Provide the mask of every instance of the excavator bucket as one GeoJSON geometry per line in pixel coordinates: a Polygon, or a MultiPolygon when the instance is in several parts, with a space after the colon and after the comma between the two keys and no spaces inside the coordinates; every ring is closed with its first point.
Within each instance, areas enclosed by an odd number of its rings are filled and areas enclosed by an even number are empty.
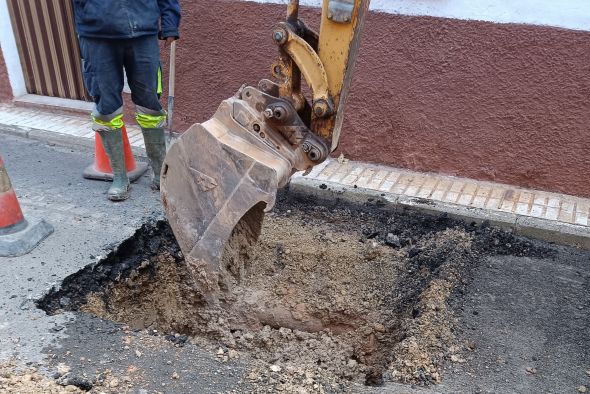
{"type": "Polygon", "coordinates": [[[238,222],[249,213],[248,218],[252,233],[241,235],[246,237],[246,242],[257,238],[262,224],[263,210],[273,206],[278,186],[277,172],[256,158],[256,152],[242,152],[226,140],[235,137],[231,130],[225,130],[213,121],[202,124],[193,125],[169,150],[161,183],[163,202],[170,223],[193,276],[210,291],[216,291],[218,287],[225,288],[230,285],[222,283],[226,277],[222,263],[222,257],[226,244],[238,222]]]}
{"type": "Polygon", "coordinates": [[[324,160],[337,145],[346,94],[349,88],[364,19],[367,13],[369,0],[324,0],[320,37],[297,18],[298,0],[289,0],[287,21],[279,24],[273,31],[273,39],[279,47],[279,61],[272,66],[272,72],[278,83],[263,79],[257,87],[243,85],[235,96],[223,102],[210,120],[193,126],[171,145],[162,168],[161,179],[161,194],[167,217],[183,253],[191,274],[207,300],[215,303],[231,293],[232,282],[240,279],[239,261],[244,249],[259,237],[264,212],[274,207],[277,190],[286,185],[294,171],[307,171],[324,160]],[[300,81],[302,76],[306,79],[312,95],[310,103],[302,94],[300,81]]]}
{"type": "MultiPolygon", "coordinates": [[[[230,286],[228,273],[231,269],[223,265],[222,259],[227,242],[240,221],[244,219],[247,223],[239,228],[245,233],[240,235],[246,243],[257,238],[261,227],[264,210],[269,210],[274,206],[277,190],[287,183],[294,170],[308,168],[313,165],[301,146],[293,147],[257,109],[261,106],[281,105],[279,109],[296,113],[287,101],[267,95],[254,87],[243,87],[236,96],[223,102],[214,116],[205,123],[194,125],[172,144],[164,162],[161,175],[161,195],[166,214],[193,276],[206,291],[213,294],[230,286]]],[[[297,134],[297,116],[289,122],[286,112],[284,120],[306,147],[316,144],[327,153],[327,147],[310,133],[301,130],[297,134]]]]}

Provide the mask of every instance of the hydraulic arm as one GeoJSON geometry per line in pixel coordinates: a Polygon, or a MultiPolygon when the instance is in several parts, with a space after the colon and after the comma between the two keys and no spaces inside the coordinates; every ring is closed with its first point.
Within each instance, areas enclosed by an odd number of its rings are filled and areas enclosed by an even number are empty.
{"type": "MultiPolygon", "coordinates": [[[[294,172],[307,170],[324,161],[337,146],[342,125],[346,97],[350,87],[362,29],[370,0],[324,0],[319,34],[311,30],[298,18],[299,0],[291,0],[288,5],[287,18],[273,29],[272,38],[278,47],[279,57],[270,69],[274,80],[262,79],[256,87],[243,85],[233,97],[224,101],[210,120],[191,126],[169,150],[161,172],[161,190],[163,203],[170,223],[194,278],[214,302],[231,288],[231,283],[238,274],[223,257],[229,239],[237,225],[252,241],[258,237],[264,212],[273,208],[278,188],[285,186],[294,172]],[[311,97],[305,98],[301,88],[302,76],[310,89],[311,97]]],[[[239,253],[232,241],[233,253],[239,253]]]]}

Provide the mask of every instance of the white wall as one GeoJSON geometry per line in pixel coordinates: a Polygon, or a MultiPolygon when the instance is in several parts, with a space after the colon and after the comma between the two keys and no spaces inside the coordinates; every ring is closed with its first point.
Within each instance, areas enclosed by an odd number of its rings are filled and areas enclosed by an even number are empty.
{"type": "MultiPolygon", "coordinates": [[[[371,0],[371,10],[395,14],[431,16],[470,20],[479,20],[500,23],[517,23],[543,25],[590,31],[590,0],[371,0]]],[[[321,0],[300,0],[300,5],[317,6],[321,5],[321,0]]],[[[286,4],[289,0],[250,0],[259,3],[269,3],[286,4]]]]}
{"type": "Polygon", "coordinates": [[[18,97],[27,93],[24,77],[21,65],[17,47],[10,19],[6,0],[0,0],[0,45],[7,69],[10,82],[14,97],[18,97]]]}

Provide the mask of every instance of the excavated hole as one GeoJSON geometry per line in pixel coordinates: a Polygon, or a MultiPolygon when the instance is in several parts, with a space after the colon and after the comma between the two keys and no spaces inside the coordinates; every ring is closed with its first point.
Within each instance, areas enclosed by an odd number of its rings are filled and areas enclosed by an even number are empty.
{"type": "Polygon", "coordinates": [[[344,387],[350,382],[379,385],[388,380],[426,384],[440,382],[442,362],[458,349],[454,345],[455,309],[460,307],[460,291],[469,276],[469,268],[484,260],[486,254],[546,255],[554,252],[487,225],[465,224],[443,216],[428,216],[411,211],[392,211],[373,201],[361,206],[347,206],[337,201],[321,202],[282,195],[275,210],[265,218],[259,242],[224,260],[232,277],[231,292],[218,306],[211,306],[204,301],[204,295],[191,283],[182,255],[166,222],[147,223],[102,260],[65,279],[60,288],[54,289],[37,303],[50,314],[66,311],[84,311],[140,329],[156,330],[174,341],[183,342],[188,336],[196,343],[216,349],[220,346],[227,350],[218,356],[226,362],[231,349],[253,360],[249,381],[266,381],[289,389],[310,387],[317,382],[331,382],[329,387],[344,387]],[[281,366],[271,371],[267,364],[281,366]]]}

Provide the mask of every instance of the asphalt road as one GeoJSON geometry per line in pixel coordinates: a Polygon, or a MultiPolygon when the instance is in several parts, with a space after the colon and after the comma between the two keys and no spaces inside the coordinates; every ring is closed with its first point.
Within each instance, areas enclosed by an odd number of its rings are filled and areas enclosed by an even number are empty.
{"type": "MultiPolygon", "coordinates": [[[[69,149],[4,135],[0,132],[0,150],[26,216],[44,218],[55,227],[55,232],[32,253],[18,258],[0,258],[0,362],[11,358],[22,364],[39,365],[45,373],[51,375],[60,361],[73,365],[76,373],[92,376],[107,369],[120,378],[137,379],[136,393],[157,390],[168,393],[211,393],[236,389],[239,393],[244,365],[239,362],[219,364],[213,355],[192,344],[179,348],[159,337],[143,338],[116,325],[82,313],[71,313],[49,316],[35,307],[33,301],[41,296],[52,286],[96,260],[114,245],[128,237],[148,218],[162,216],[158,194],[150,190],[147,175],[133,185],[131,200],[116,205],[106,200],[107,183],[83,180],[80,172],[92,159],[92,152],[69,149]]],[[[579,386],[590,386],[590,253],[570,248],[558,247],[554,256],[536,258],[508,256],[483,256],[460,300],[458,337],[474,344],[474,350],[465,354],[464,360],[446,365],[442,385],[429,388],[390,385],[377,389],[359,388],[358,392],[531,393],[576,393],[579,386]]]]}
{"type": "Polygon", "coordinates": [[[133,186],[132,198],[124,204],[112,204],[106,200],[107,183],[82,179],[81,172],[92,160],[92,152],[74,152],[70,149],[46,145],[41,143],[0,134],[0,151],[26,218],[43,218],[54,226],[55,232],[30,254],[16,258],[0,258],[0,360],[14,357],[26,362],[41,362],[44,356],[41,350],[64,335],[51,329],[64,324],[75,317],[68,315],[48,317],[33,305],[33,300],[38,298],[51,286],[99,257],[109,245],[117,243],[129,236],[146,217],[160,214],[158,195],[149,189],[147,176],[133,186]]]}
{"type": "Polygon", "coordinates": [[[121,388],[126,378],[138,380],[134,392],[152,392],[156,390],[167,393],[192,393],[198,381],[198,393],[218,393],[238,385],[240,365],[220,365],[215,356],[195,346],[178,347],[162,338],[155,336],[151,342],[141,338],[138,333],[125,331],[121,326],[81,313],[67,313],[49,316],[34,306],[34,300],[41,298],[52,286],[57,285],[67,276],[96,261],[110,249],[133,234],[147,219],[163,217],[158,194],[149,188],[149,175],[145,175],[132,185],[131,198],[123,203],[112,203],[106,199],[107,182],[85,180],[80,173],[92,160],[93,152],[76,150],[5,135],[0,132],[0,151],[26,218],[43,218],[54,226],[55,231],[31,253],[17,258],[0,258],[0,361],[15,360],[21,365],[35,366],[48,375],[53,375],[61,362],[71,366],[73,375],[94,377],[108,370],[116,372],[110,377],[121,379],[121,388]],[[179,378],[171,378],[175,371],[179,378]]]}
{"type": "Polygon", "coordinates": [[[460,337],[475,344],[475,350],[465,356],[467,362],[447,366],[445,392],[510,393],[578,393],[578,387],[583,386],[590,390],[590,292],[590,254],[567,248],[559,248],[556,258],[534,258],[507,256],[489,257],[475,269],[471,283],[465,293],[463,311],[460,321],[460,337]]]}

